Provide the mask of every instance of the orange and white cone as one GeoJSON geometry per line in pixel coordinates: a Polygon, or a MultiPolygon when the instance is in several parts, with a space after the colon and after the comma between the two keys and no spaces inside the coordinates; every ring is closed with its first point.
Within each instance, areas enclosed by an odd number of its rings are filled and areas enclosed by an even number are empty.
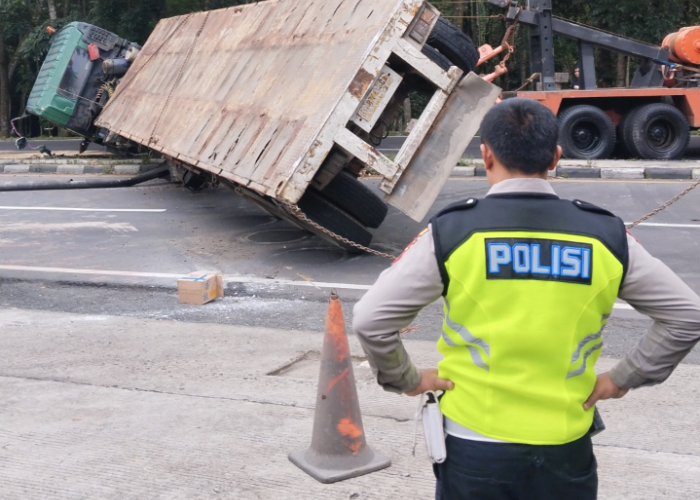
{"type": "Polygon", "coordinates": [[[326,319],[326,325],[321,360],[320,372],[311,445],[308,449],[296,451],[289,454],[290,461],[322,483],[330,483],[355,477],[391,466],[391,460],[373,451],[366,443],[355,382],[349,345],[344,323],[341,303],[337,295],[332,292],[326,319]]]}

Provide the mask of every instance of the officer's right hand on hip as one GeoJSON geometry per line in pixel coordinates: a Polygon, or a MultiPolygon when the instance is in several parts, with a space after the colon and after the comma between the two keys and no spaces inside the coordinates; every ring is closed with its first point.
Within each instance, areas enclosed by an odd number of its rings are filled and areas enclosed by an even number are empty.
{"type": "Polygon", "coordinates": [[[454,389],[454,383],[448,380],[439,378],[437,369],[421,369],[421,380],[418,386],[413,391],[405,391],[404,394],[411,396],[416,396],[428,391],[435,391],[439,390],[444,391],[454,389]]]}
{"type": "Polygon", "coordinates": [[[597,401],[613,398],[622,398],[630,389],[624,389],[619,387],[613,382],[608,373],[598,374],[593,391],[583,405],[584,409],[587,411],[595,405],[597,401]]]}

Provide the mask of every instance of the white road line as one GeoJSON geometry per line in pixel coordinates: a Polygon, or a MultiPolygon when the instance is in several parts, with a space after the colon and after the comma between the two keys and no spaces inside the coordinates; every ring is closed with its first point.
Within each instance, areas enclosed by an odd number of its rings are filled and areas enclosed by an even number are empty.
{"type": "Polygon", "coordinates": [[[0,206],[0,210],[30,210],[53,211],[69,211],[92,212],[129,212],[152,213],[159,213],[166,212],[168,209],[108,209],[86,208],[76,208],[54,207],[29,207],[7,206],[0,206]]]}
{"type": "MultiPolygon", "coordinates": [[[[112,276],[154,278],[177,279],[183,277],[190,273],[175,274],[173,273],[157,273],[82,269],[68,268],[36,267],[12,265],[0,265],[0,270],[36,272],[67,274],[106,275],[112,276]]],[[[222,280],[226,283],[234,283],[268,285],[313,287],[320,288],[356,290],[369,290],[372,285],[307,281],[303,281],[250,277],[224,276],[222,280]]],[[[629,304],[616,302],[613,308],[618,309],[632,310],[633,309],[629,304]]]]}
{"type": "Polygon", "coordinates": [[[614,304],[614,308],[617,309],[630,310],[634,310],[634,308],[630,305],[626,303],[622,302],[617,302],[614,304]]]}
{"type": "MultiPolygon", "coordinates": [[[[637,226],[661,227],[680,228],[700,228],[700,224],[685,224],[663,223],[642,223],[637,226]]],[[[625,224],[628,225],[632,223],[626,222],[625,224]]]]}
{"type": "MultiPolygon", "coordinates": [[[[161,273],[139,272],[104,270],[65,268],[41,267],[9,265],[0,265],[0,270],[54,273],[67,274],[104,275],[112,276],[175,279],[183,277],[190,273],[173,274],[175,273],[161,273]]],[[[330,288],[364,290],[368,290],[370,285],[319,282],[313,281],[303,281],[249,277],[224,276],[223,281],[233,283],[290,286],[297,286],[330,288]]]]}
{"type": "Polygon", "coordinates": [[[134,226],[128,223],[87,222],[75,223],[29,223],[20,222],[16,223],[0,224],[0,234],[11,232],[43,232],[72,231],[81,229],[100,230],[105,230],[119,232],[139,232],[134,226]]]}

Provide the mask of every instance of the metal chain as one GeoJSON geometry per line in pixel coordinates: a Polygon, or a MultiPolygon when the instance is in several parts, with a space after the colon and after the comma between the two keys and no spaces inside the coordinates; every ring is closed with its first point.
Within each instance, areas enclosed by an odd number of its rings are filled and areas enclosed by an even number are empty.
{"type": "Polygon", "coordinates": [[[524,89],[529,85],[536,79],[537,79],[541,76],[540,75],[539,71],[538,73],[534,73],[518,88],[513,91],[516,92],[520,91],[524,89]]]}
{"type": "MultiPolygon", "coordinates": [[[[287,202],[282,202],[286,206],[295,217],[326,234],[339,242],[373,255],[394,260],[396,256],[375,250],[357,243],[339,235],[310,219],[297,205],[287,202]]],[[[628,230],[649,219],[670,206],[686,195],[694,189],[700,184],[700,179],[678,195],[668,201],[638,220],[626,226],[628,230]]]]}
{"type": "Polygon", "coordinates": [[[501,65],[505,65],[515,50],[515,40],[517,33],[519,18],[519,13],[515,18],[512,24],[507,28],[502,41],[501,45],[507,45],[507,53],[501,62],[501,65]]]}
{"type": "Polygon", "coordinates": [[[331,231],[309,218],[297,205],[287,202],[283,202],[284,204],[292,213],[296,217],[301,221],[304,222],[321,231],[337,241],[370,254],[393,260],[397,258],[396,256],[378,251],[354,242],[331,231]]]}
{"type": "Polygon", "coordinates": [[[646,215],[634,222],[626,226],[627,229],[630,229],[649,219],[665,209],[677,201],[697,187],[700,183],[700,180],[698,180],[678,195],[673,198],[660,206],[646,215]]]}

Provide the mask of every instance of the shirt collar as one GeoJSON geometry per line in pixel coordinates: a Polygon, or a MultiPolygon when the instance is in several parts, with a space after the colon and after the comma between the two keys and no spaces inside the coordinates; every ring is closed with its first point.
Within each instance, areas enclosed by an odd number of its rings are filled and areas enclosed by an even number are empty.
{"type": "Polygon", "coordinates": [[[513,178],[511,179],[504,180],[492,186],[486,196],[500,194],[523,193],[531,193],[557,195],[549,182],[543,179],[531,178],[513,178]]]}

